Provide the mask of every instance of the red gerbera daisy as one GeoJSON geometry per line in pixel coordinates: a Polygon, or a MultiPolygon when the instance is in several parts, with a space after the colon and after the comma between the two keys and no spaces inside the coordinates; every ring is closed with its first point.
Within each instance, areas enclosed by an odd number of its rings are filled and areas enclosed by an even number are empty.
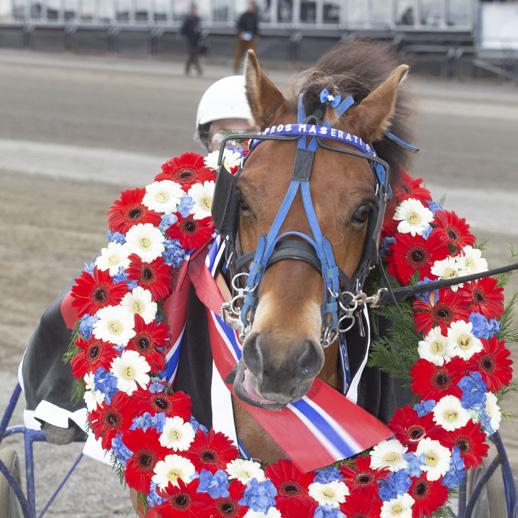
{"type": "Polygon", "coordinates": [[[345,502],[340,507],[341,512],[348,518],[379,518],[381,514],[382,501],[376,493],[370,494],[366,498],[365,494],[360,491],[356,491],[347,496],[345,502]]]}
{"type": "Polygon", "coordinates": [[[427,436],[436,427],[431,413],[421,417],[417,413],[411,406],[406,406],[397,409],[389,423],[389,426],[399,440],[412,451],[415,451],[420,440],[427,436]]]}
{"type": "Polygon", "coordinates": [[[245,486],[237,480],[232,480],[229,485],[228,489],[229,493],[229,497],[223,497],[213,500],[209,506],[200,511],[200,518],[242,518],[248,510],[247,506],[239,505],[239,501],[243,497],[245,486]]]}
{"type": "Polygon", "coordinates": [[[120,199],[114,202],[108,213],[108,224],[111,231],[125,234],[133,225],[149,223],[157,226],[161,220],[161,215],[143,205],[142,201],[145,194],[145,188],[139,188],[123,191],[120,196],[120,199]]]}
{"type": "Polygon", "coordinates": [[[167,392],[153,393],[148,390],[142,390],[140,389],[132,394],[132,401],[139,414],[149,412],[153,414],[160,413],[164,413],[168,417],[180,416],[185,421],[189,421],[191,416],[191,399],[188,395],[181,391],[177,391],[173,393],[167,392]]]}
{"type": "Polygon", "coordinates": [[[118,392],[113,398],[110,405],[101,405],[95,410],[90,413],[89,421],[96,438],[101,438],[102,447],[107,450],[111,448],[113,438],[118,434],[127,431],[131,425],[133,420],[137,413],[133,407],[131,399],[128,395],[122,392],[118,392]]]}
{"type": "Polygon", "coordinates": [[[138,282],[140,286],[150,291],[155,301],[159,301],[167,297],[171,291],[171,287],[172,275],[170,265],[169,267],[160,256],[150,263],[143,262],[141,258],[135,254],[131,254],[129,258],[131,262],[129,266],[126,270],[129,279],[138,282]]]}
{"type": "Polygon", "coordinates": [[[149,428],[145,431],[141,429],[129,430],[123,435],[123,441],[126,447],[133,452],[133,456],[127,461],[125,475],[125,481],[129,487],[141,492],[149,494],[149,487],[156,463],[166,457],[170,452],[170,450],[162,446],[159,441],[160,434],[154,429],[149,428]]]}
{"type": "Polygon", "coordinates": [[[93,275],[85,271],[76,280],[75,284],[70,291],[73,299],[72,304],[77,310],[79,318],[86,314],[94,314],[101,308],[112,305],[118,305],[124,296],[128,291],[127,283],[121,282],[114,284],[108,271],[102,271],[94,267],[93,271],[93,275]]]}
{"type": "Polygon", "coordinates": [[[486,442],[486,435],[482,430],[480,424],[469,420],[465,426],[449,432],[441,428],[437,428],[438,433],[437,438],[441,443],[451,449],[455,446],[457,446],[464,461],[465,466],[467,469],[478,466],[487,455],[489,446],[486,442]]]}
{"type": "Polygon", "coordinates": [[[450,245],[454,247],[456,251],[459,251],[466,246],[473,246],[476,240],[475,236],[470,231],[470,227],[464,218],[460,218],[455,212],[449,211],[437,211],[434,216],[433,226],[435,227],[430,236],[439,235],[450,245]]]}
{"type": "Polygon", "coordinates": [[[484,350],[474,355],[470,360],[470,366],[467,370],[475,370],[479,372],[486,383],[489,391],[493,392],[497,392],[501,390],[503,386],[507,386],[511,382],[512,376],[512,361],[510,358],[510,352],[505,346],[505,341],[493,337],[489,340],[481,340],[484,346],[484,350]]]}
{"type": "Polygon", "coordinates": [[[431,482],[427,479],[425,473],[419,477],[412,478],[412,483],[409,490],[409,493],[415,501],[412,508],[412,518],[421,518],[425,516],[429,516],[445,503],[448,498],[448,488],[439,480],[431,482]]]}
{"type": "Polygon", "coordinates": [[[270,479],[277,489],[279,497],[300,498],[304,498],[308,497],[307,492],[307,488],[314,478],[314,474],[310,473],[303,473],[290,461],[283,459],[277,463],[267,466],[265,469],[266,476],[270,479]]]}
{"type": "Polygon", "coordinates": [[[167,234],[170,238],[179,240],[182,247],[187,250],[197,249],[208,242],[210,239],[214,230],[214,226],[211,218],[209,217],[200,220],[194,219],[193,215],[191,215],[186,218],[179,216],[179,220],[176,225],[171,226],[167,231],[167,234]]]}
{"type": "Polygon", "coordinates": [[[161,372],[165,367],[165,357],[163,353],[160,349],[166,345],[169,339],[169,330],[167,325],[163,323],[159,323],[154,321],[146,325],[144,319],[139,315],[135,315],[135,335],[128,343],[125,350],[135,350],[144,357],[151,367],[151,372],[156,373],[161,372]]]}
{"type": "Polygon", "coordinates": [[[422,186],[423,178],[413,178],[406,170],[402,170],[398,183],[394,190],[394,197],[398,204],[409,198],[414,198],[422,202],[432,201],[432,197],[430,191],[422,186]]]}
{"type": "Polygon", "coordinates": [[[431,399],[438,400],[446,395],[453,395],[459,397],[462,395],[462,390],[456,385],[465,374],[466,366],[464,360],[457,357],[440,367],[424,359],[419,359],[413,366],[410,372],[412,380],[411,384],[414,394],[418,395],[421,399],[431,399]]]}
{"type": "Polygon", "coordinates": [[[276,508],[280,511],[282,518],[290,518],[313,517],[315,511],[318,506],[317,502],[309,496],[306,498],[292,498],[280,496],[276,497],[276,508]]]}
{"type": "Polygon", "coordinates": [[[112,361],[118,354],[113,345],[104,341],[95,339],[86,340],[79,338],[73,344],[82,351],[76,354],[71,361],[72,373],[75,378],[79,379],[83,379],[84,375],[88,373],[93,372],[99,367],[103,367],[108,371],[112,361]]]}
{"type": "Polygon", "coordinates": [[[196,433],[195,438],[190,447],[184,454],[193,464],[198,472],[202,469],[205,469],[213,473],[220,469],[224,470],[228,462],[238,457],[238,450],[228,438],[222,432],[215,432],[211,429],[207,434],[200,430],[196,433]]]}
{"type": "Polygon", "coordinates": [[[387,257],[388,272],[404,285],[408,284],[413,275],[418,272],[420,280],[430,275],[430,270],[436,260],[441,260],[449,255],[449,249],[444,239],[439,235],[431,236],[426,240],[421,236],[417,235],[412,237],[410,234],[401,234],[391,248],[391,252],[387,257]]]}
{"type": "Polygon", "coordinates": [[[180,517],[191,518],[200,518],[204,516],[203,511],[207,509],[211,504],[211,499],[207,492],[198,493],[197,490],[199,482],[197,478],[186,485],[182,480],[178,480],[177,485],[168,484],[167,488],[159,493],[163,497],[168,500],[159,505],[155,506],[146,514],[146,518],[176,518],[180,517]]]}
{"type": "Polygon", "coordinates": [[[445,335],[451,322],[459,320],[468,320],[469,312],[466,307],[462,305],[461,300],[459,295],[448,288],[440,289],[438,296],[432,296],[429,301],[415,300],[413,306],[415,323],[417,332],[427,334],[434,326],[439,326],[445,335]]]}
{"type": "Polygon", "coordinates": [[[344,479],[345,484],[347,485],[351,492],[360,491],[373,491],[376,495],[378,487],[377,484],[379,480],[385,478],[390,471],[383,469],[371,469],[370,456],[362,456],[355,458],[353,466],[347,465],[340,467],[340,471],[344,479]]]}
{"type": "Polygon", "coordinates": [[[499,287],[497,279],[490,277],[467,283],[459,290],[459,294],[463,303],[468,306],[470,312],[476,312],[480,313],[489,319],[500,319],[504,311],[504,302],[503,287],[499,287]]]}
{"type": "Polygon", "coordinates": [[[205,181],[214,181],[216,176],[214,171],[205,165],[205,160],[203,156],[194,152],[186,152],[179,156],[171,159],[162,165],[162,172],[155,177],[155,181],[170,180],[177,182],[181,185],[185,192],[195,183],[202,183],[205,181]]]}

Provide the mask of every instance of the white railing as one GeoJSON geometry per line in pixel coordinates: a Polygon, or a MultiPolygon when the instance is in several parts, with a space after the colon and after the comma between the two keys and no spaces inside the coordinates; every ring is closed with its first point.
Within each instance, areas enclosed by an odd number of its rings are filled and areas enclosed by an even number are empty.
{"type": "MultiPolygon", "coordinates": [[[[474,30],[478,0],[257,0],[263,28],[317,29],[370,30],[387,30],[412,31],[419,30],[442,31],[469,31],[474,30]]],[[[84,24],[169,26],[178,24],[189,9],[192,0],[0,0],[0,17],[7,20],[29,23],[56,24],[84,24]]],[[[246,7],[246,0],[197,0],[199,11],[206,28],[217,27],[234,27],[236,18],[246,7]]]]}

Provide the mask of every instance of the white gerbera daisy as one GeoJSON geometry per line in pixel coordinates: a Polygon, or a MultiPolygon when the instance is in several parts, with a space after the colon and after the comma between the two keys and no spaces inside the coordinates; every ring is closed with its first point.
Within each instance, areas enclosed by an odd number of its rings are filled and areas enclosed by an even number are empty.
{"type": "Polygon", "coordinates": [[[459,256],[459,262],[461,271],[461,275],[466,275],[478,273],[483,272],[488,270],[488,264],[486,259],[482,258],[482,254],[481,250],[473,248],[472,246],[465,246],[459,256]]]}
{"type": "Polygon", "coordinates": [[[249,509],[244,516],[244,518],[282,518],[281,512],[276,508],[274,507],[270,507],[267,512],[266,514],[262,512],[249,509]]]}
{"type": "Polygon", "coordinates": [[[203,219],[211,216],[211,209],[215,186],[215,181],[206,181],[202,183],[195,184],[189,189],[188,194],[194,201],[194,205],[192,209],[193,219],[203,219]]]}
{"type": "Polygon", "coordinates": [[[433,421],[448,431],[452,431],[458,428],[460,428],[466,425],[470,418],[469,412],[462,407],[460,400],[456,396],[448,395],[441,398],[437,403],[433,410],[433,421]]]}
{"type": "Polygon", "coordinates": [[[87,407],[88,411],[93,411],[97,409],[97,406],[103,403],[105,397],[103,393],[99,391],[95,390],[94,380],[94,376],[91,372],[84,375],[85,388],[85,392],[83,397],[87,407]]]}
{"type": "Polygon", "coordinates": [[[129,254],[135,253],[137,255],[145,262],[151,262],[162,254],[164,250],[164,236],[160,230],[150,223],[138,224],[130,228],[126,235],[126,242],[129,254]]]}
{"type": "Polygon", "coordinates": [[[174,486],[178,486],[178,480],[182,480],[184,483],[188,484],[194,475],[195,471],[194,465],[186,458],[176,454],[167,455],[163,461],[157,462],[154,468],[154,474],[152,478],[153,482],[158,485],[160,489],[165,489],[170,482],[174,486]]]}
{"type": "Polygon", "coordinates": [[[334,481],[327,483],[320,483],[316,482],[309,485],[308,490],[309,495],[317,501],[320,505],[324,505],[335,508],[339,507],[343,503],[345,502],[345,497],[349,494],[349,490],[343,482],[339,481],[334,481]]]}
{"type": "Polygon", "coordinates": [[[168,213],[176,211],[177,207],[180,202],[181,197],[185,195],[179,183],[169,180],[163,180],[154,182],[146,186],[146,193],[143,198],[143,204],[150,209],[162,213],[168,213]]]}
{"type": "Polygon", "coordinates": [[[119,305],[120,306],[107,306],[97,311],[98,320],[93,324],[93,334],[95,338],[118,345],[125,346],[131,338],[135,335],[134,326],[134,317],[127,309],[119,305]]]}
{"type": "Polygon", "coordinates": [[[449,468],[451,453],[449,449],[441,445],[439,441],[433,440],[429,438],[423,438],[418,444],[416,451],[416,457],[423,455],[424,463],[422,466],[422,470],[426,472],[427,479],[431,481],[437,480],[446,474],[449,468]]]}
{"type": "Polygon", "coordinates": [[[400,440],[394,439],[379,442],[370,452],[371,460],[371,467],[374,469],[381,469],[386,468],[392,471],[396,471],[407,468],[408,463],[404,458],[407,448],[401,444],[400,440]]]}
{"type": "Polygon", "coordinates": [[[380,518],[412,518],[412,508],[414,504],[415,500],[407,493],[398,497],[384,502],[382,506],[381,511],[380,518]]]}
{"type": "MultiPolygon", "coordinates": [[[[440,279],[449,279],[456,278],[462,275],[461,270],[460,271],[461,266],[457,257],[447,257],[444,259],[435,261],[431,269],[431,273],[440,279]]],[[[457,291],[464,284],[460,284],[449,287],[454,291],[457,291]]]]}
{"type": "Polygon", "coordinates": [[[446,337],[442,335],[441,328],[437,325],[427,334],[423,340],[419,341],[418,348],[419,357],[427,360],[436,365],[441,366],[449,361],[453,355],[453,352],[449,343],[446,337]]]}
{"type": "Polygon", "coordinates": [[[485,405],[485,409],[487,414],[490,419],[490,423],[492,430],[496,432],[499,429],[502,417],[502,415],[497,401],[497,397],[492,392],[487,392],[486,395],[485,405]]]}
{"type": "Polygon", "coordinates": [[[234,459],[227,464],[226,469],[230,479],[236,479],[245,485],[253,478],[260,482],[265,479],[265,475],[259,463],[251,460],[238,459],[234,459]]]}
{"type": "Polygon", "coordinates": [[[126,350],[122,352],[121,356],[117,357],[112,361],[110,371],[117,377],[117,388],[130,396],[139,386],[145,390],[150,381],[149,372],[151,369],[149,364],[143,356],[136,351],[130,350],[126,350]]]}
{"type": "Polygon", "coordinates": [[[95,265],[98,269],[103,271],[108,270],[110,275],[112,276],[116,275],[121,267],[125,269],[129,266],[130,262],[128,255],[127,246],[114,242],[110,242],[106,248],[102,248],[100,256],[95,260],[95,265]]]}
{"type": "Polygon", "coordinates": [[[171,418],[166,418],[165,424],[161,435],[160,436],[159,441],[162,446],[172,449],[175,451],[183,451],[189,448],[195,436],[194,430],[191,424],[186,422],[178,416],[175,416],[171,418]]]}
{"type": "Polygon", "coordinates": [[[146,324],[150,324],[154,319],[157,312],[157,303],[153,301],[151,292],[148,290],[141,287],[136,287],[129,293],[124,296],[121,302],[121,306],[125,307],[129,313],[140,315],[146,324]]]}
{"type": "MultiPolygon", "coordinates": [[[[243,158],[241,153],[225,148],[223,156],[223,165],[229,172],[232,168],[240,166],[243,158]]],[[[210,168],[214,170],[218,170],[218,163],[219,151],[215,151],[208,154],[205,158],[205,165],[210,168]]]]}
{"type": "Polygon", "coordinates": [[[433,213],[418,200],[413,198],[410,198],[400,203],[396,209],[394,219],[400,221],[397,228],[398,232],[403,233],[409,233],[413,236],[418,235],[422,235],[433,219],[433,213]]]}
{"type": "Polygon", "coordinates": [[[451,323],[448,330],[447,338],[454,356],[458,356],[465,360],[469,360],[473,355],[483,350],[482,342],[472,333],[473,326],[471,322],[467,322],[459,320],[451,323]]]}

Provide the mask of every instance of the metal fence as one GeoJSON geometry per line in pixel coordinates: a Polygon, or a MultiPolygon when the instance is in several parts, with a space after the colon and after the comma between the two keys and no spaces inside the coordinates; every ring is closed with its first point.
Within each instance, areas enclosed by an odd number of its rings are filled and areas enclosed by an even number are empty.
{"type": "MultiPolygon", "coordinates": [[[[475,29],[478,0],[257,0],[263,27],[267,28],[314,29],[425,31],[465,32],[475,29]]],[[[63,24],[125,26],[177,26],[189,8],[192,0],[3,0],[6,7],[3,21],[56,25],[63,24]]],[[[197,4],[206,29],[233,27],[237,17],[246,7],[246,0],[197,0],[197,4]]]]}

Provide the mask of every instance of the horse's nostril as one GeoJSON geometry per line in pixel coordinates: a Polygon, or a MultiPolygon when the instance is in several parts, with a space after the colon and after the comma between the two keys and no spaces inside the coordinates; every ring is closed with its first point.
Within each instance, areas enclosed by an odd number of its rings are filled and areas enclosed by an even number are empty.
{"type": "Polygon", "coordinates": [[[302,353],[298,360],[298,367],[299,373],[302,377],[307,378],[315,376],[321,370],[323,363],[323,356],[318,345],[311,341],[306,340],[304,344],[302,353]]]}
{"type": "Polygon", "coordinates": [[[256,376],[260,375],[263,369],[263,359],[259,344],[260,335],[256,334],[251,336],[246,342],[243,349],[243,355],[244,361],[249,370],[256,376]]]}

